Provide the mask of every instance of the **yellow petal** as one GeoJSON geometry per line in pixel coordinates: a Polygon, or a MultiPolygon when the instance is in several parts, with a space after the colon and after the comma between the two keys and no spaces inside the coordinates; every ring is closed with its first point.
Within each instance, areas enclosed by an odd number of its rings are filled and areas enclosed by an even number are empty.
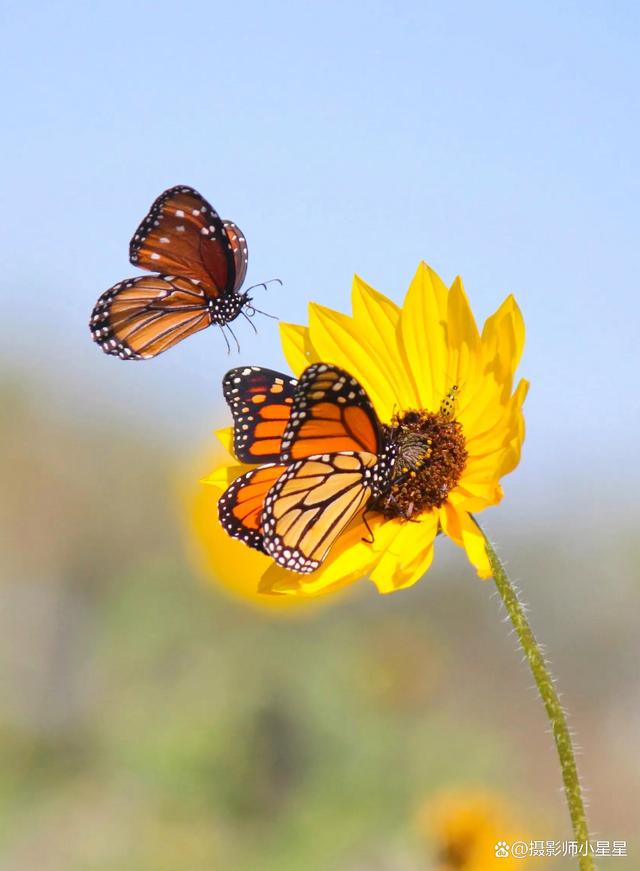
{"type": "Polygon", "coordinates": [[[433,558],[433,544],[438,528],[438,514],[435,510],[417,522],[405,522],[401,524],[400,530],[371,573],[370,578],[376,585],[380,593],[387,593],[410,586],[421,578],[429,567],[433,558]]]}
{"type": "Polygon", "coordinates": [[[499,471],[500,477],[509,473],[519,464],[521,451],[525,436],[525,423],[521,408],[528,392],[529,382],[521,378],[512,400],[513,416],[512,430],[511,431],[512,436],[509,446],[502,459],[499,471]]]}
{"type": "Polygon", "coordinates": [[[512,377],[520,361],[525,342],[525,329],[522,315],[513,295],[509,295],[492,316],[487,319],[484,326],[482,336],[483,353],[486,361],[497,373],[500,381],[512,377]]]}
{"type": "Polygon", "coordinates": [[[421,551],[413,562],[407,566],[403,573],[404,576],[400,579],[398,585],[393,589],[404,589],[410,587],[418,581],[422,579],[429,569],[433,561],[434,555],[434,547],[435,537],[429,546],[421,551]]]}
{"type": "Polygon", "coordinates": [[[307,366],[319,361],[310,342],[308,327],[287,323],[280,323],[280,329],[281,341],[285,358],[295,376],[299,377],[307,366]]]}
{"type": "Polygon", "coordinates": [[[525,337],[526,333],[524,319],[521,311],[514,296],[510,295],[506,300],[511,302],[513,323],[515,338],[515,351],[513,363],[514,372],[520,362],[525,344],[525,337]]]}
{"type": "Polygon", "coordinates": [[[482,580],[492,577],[492,571],[486,550],[484,536],[475,522],[466,511],[457,509],[448,501],[440,510],[440,522],[445,533],[458,545],[464,548],[469,560],[476,569],[478,575],[482,580]]]}
{"type": "Polygon", "coordinates": [[[476,524],[468,513],[464,512],[462,515],[462,520],[461,524],[464,547],[469,560],[476,569],[479,578],[484,579],[492,578],[492,570],[486,550],[486,546],[484,537],[476,524]]]}
{"type": "Polygon", "coordinates": [[[472,463],[500,452],[508,444],[512,437],[512,427],[511,422],[513,415],[512,409],[506,409],[501,416],[500,420],[491,428],[483,432],[471,434],[465,438],[465,442],[468,455],[467,467],[469,467],[472,463]]]}
{"type": "Polygon", "coordinates": [[[475,373],[480,345],[480,339],[475,320],[460,278],[458,276],[452,284],[448,297],[447,318],[447,337],[449,348],[449,353],[446,389],[452,384],[465,385],[475,373]]]}
{"type": "MultiPolygon", "coordinates": [[[[500,419],[497,419],[497,412],[495,408],[487,412],[487,418],[476,424],[484,428],[490,421],[494,425],[484,432],[473,435],[466,441],[468,457],[465,473],[471,475],[488,474],[488,469],[493,469],[498,478],[507,473],[504,469],[504,460],[505,452],[515,448],[516,466],[520,449],[524,440],[524,419],[522,413],[522,406],[528,390],[528,382],[521,380],[516,391],[505,408],[500,419]]],[[[508,472],[515,467],[509,463],[508,472]]]]}
{"type": "Polygon", "coordinates": [[[524,325],[521,313],[511,295],[485,323],[473,377],[469,381],[470,389],[462,391],[456,417],[463,424],[467,438],[479,433],[493,430],[500,419],[502,406],[506,406],[509,401],[514,372],[521,355],[524,342],[524,325]]]}
{"type": "Polygon", "coordinates": [[[398,345],[398,325],[401,309],[386,297],[373,289],[357,276],[355,275],[352,290],[353,321],[361,326],[362,332],[366,335],[373,365],[378,369],[378,377],[390,381],[398,404],[398,409],[415,407],[416,399],[414,388],[398,345]]]}
{"type": "Polygon", "coordinates": [[[345,577],[332,584],[307,582],[310,576],[293,572],[272,563],[262,574],[258,587],[259,593],[265,598],[286,598],[300,602],[307,600],[316,600],[341,591],[352,586],[360,577],[349,578],[345,577]]]}
{"type": "Polygon", "coordinates": [[[352,303],[354,320],[361,323],[366,331],[371,329],[390,342],[395,342],[396,329],[400,316],[400,308],[390,299],[378,292],[357,275],[355,274],[352,285],[352,303]]]}
{"type": "Polygon", "coordinates": [[[507,426],[512,413],[511,378],[510,373],[505,383],[499,381],[495,372],[485,370],[474,389],[456,413],[456,417],[462,424],[467,441],[471,442],[488,437],[507,426]]]}
{"type": "Polygon", "coordinates": [[[508,425],[499,427],[500,441],[494,447],[483,454],[476,453],[476,442],[468,445],[469,455],[460,483],[465,484],[474,481],[486,481],[490,479],[499,479],[513,470],[518,464],[525,433],[524,418],[519,408],[514,410],[510,414],[508,425]]]}
{"type": "Polygon", "coordinates": [[[499,466],[504,449],[491,457],[476,461],[465,469],[460,479],[460,483],[469,488],[486,485],[492,481],[496,483],[499,479],[499,466]]]}
{"type": "Polygon", "coordinates": [[[396,385],[380,375],[376,353],[371,348],[365,331],[348,316],[316,304],[309,305],[309,322],[310,338],[314,349],[321,361],[342,367],[358,380],[370,397],[381,420],[386,421],[390,420],[394,410],[398,405],[396,385]]]}
{"type": "Polygon", "coordinates": [[[469,458],[464,471],[458,483],[464,486],[469,486],[479,482],[488,482],[492,481],[497,483],[501,476],[500,472],[505,451],[509,448],[510,442],[506,441],[504,445],[497,449],[493,452],[482,457],[469,458]]]}
{"type": "Polygon", "coordinates": [[[216,487],[221,491],[225,489],[241,474],[245,473],[254,467],[246,465],[235,465],[224,464],[217,468],[210,474],[201,479],[201,483],[210,486],[216,487]]]}
{"type": "Polygon", "coordinates": [[[499,503],[504,495],[499,482],[498,476],[495,474],[485,480],[475,481],[461,480],[453,491],[449,493],[448,500],[455,506],[470,512],[480,512],[486,508],[499,503]]]}
{"type": "Polygon", "coordinates": [[[234,456],[234,443],[233,437],[234,431],[234,427],[224,427],[215,431],[216,436],[229,455],[234,456]]]}
{"type": "Polygon", "coordinates": [[[408,407],[419,407],[436,412],[445,394],[447,353],[446,336],[447,288],[438,276],[425,263],[421,263],[411,283],[405,299],[400,319],[401,349],[405,365],[414,386],[415,404],[408,407]]]}
{"type": "MultiPolygon", "coordinates": [[[[499,425],[507,410],[508,398],[503,397],[503,386],[497,382],[493,373],[487,373],[483,378],[475,379],[471,389],[467,390],[464,384],[461,392],[459,408],[456,412],[456,418],[462,424],[465,435],[469,440],[493,430],[499,425]]],[[[478,366],[478,372],[482,371],[478,366]]]]}

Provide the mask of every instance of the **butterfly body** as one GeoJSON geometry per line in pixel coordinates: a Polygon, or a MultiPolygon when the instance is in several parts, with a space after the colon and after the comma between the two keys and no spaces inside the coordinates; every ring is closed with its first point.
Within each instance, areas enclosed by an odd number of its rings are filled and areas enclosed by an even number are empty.
{"type": "Polygon", "coordinates": [[[92,337],[105,353],[132,360],[148,359],[156,356],[190,335],[212,325],[226,328],[251,302],[247,292],[239,292],[246,274],[248,253],[245,237],[234,222],[222,220],[210,204],[193,187],[177,186],[166,191],[156,199],[130,241],[129,258],[132,265],[158,273],[122,281],[105,291],[97,301],[90,322],[92,337]]]}
{"type": "Polygon", "coordinates": [[[245,307],[251,303],[251,299],[247,293],[238,294],[238,292],[221,298],[207,298],[207,308],[211,323],[220,326],[224,326],[236,319],[245,307]]]}

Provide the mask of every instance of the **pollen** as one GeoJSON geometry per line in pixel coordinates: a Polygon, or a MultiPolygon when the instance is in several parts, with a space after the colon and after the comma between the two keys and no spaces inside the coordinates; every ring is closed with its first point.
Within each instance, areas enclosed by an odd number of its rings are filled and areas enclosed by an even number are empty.
{"type": "Polygon", "coordinates": [[[411,410],[395,415],[385,435],[397,446],[397,458],[389,491],[378,498],[373,507],[382,512],[386,518],[401,518],[407,520],[443,505],[449,493],[458,484],[466,465],[468,454],[461,424],[450,416],[450,408],[435,413],[424,410],[411,410]]]}

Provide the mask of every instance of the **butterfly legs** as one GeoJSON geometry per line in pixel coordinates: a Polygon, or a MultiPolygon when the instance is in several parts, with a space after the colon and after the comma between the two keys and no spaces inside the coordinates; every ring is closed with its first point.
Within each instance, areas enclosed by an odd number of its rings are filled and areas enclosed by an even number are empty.
{"type": "Polygon", "coordinates": [[[242,316],[246,319],[254,331],[254,332],[257,336],[258,332],[258,331],[250,316],[242,308],[241,312],[242,316]]]}
{"type": "Polygon", "coordinates": [[[362,541],[369,544],[373,544],[375,540],[372,530],[367,519],[367,510],[364,511],[362,518],[364,523],[367,529],[370,538],[362,537],[362,541]]]}
{"type": "Polygon", "coordinates": [[[237,352],[240,353],[240,345],[238,340],[233,331],[228,324],[225,325],[219,324],[220,329],[225,341],[227,349],[227,354],[231,354],[231,346],[225,332],[225,327],[229,331],[235,342],[237,348],[237,352]]]}

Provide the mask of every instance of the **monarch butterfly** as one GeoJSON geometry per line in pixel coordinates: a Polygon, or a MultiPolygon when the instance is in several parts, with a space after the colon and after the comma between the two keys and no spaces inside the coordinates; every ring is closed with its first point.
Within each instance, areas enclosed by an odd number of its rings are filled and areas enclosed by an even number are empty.
{"type": "Polygon", "coordinates": [[[244,423],[253,378],[277,377],[281,381],[287,377],[249,368],[228,373],[242,398],[230,403],[236,429],[234,444],[239,446],[239,458],[251,462],[261,455],[271,461],[236,478],[219,500],[219,520],[229,534],[268,554],[279,564],[292,571],[307,573],[318,569],[335,541],[353,519],[363,512],[369,502],[386,492],[392,480],[398,447],[379,421],[370,399],[357,380],[338,367],[318,362],[307,368],[297,384],[290,379],[283,391],[292,402],[273,401],[273,393],[255,393],[266,398],[261,407],[262,421],[244,423]],[[269,451],[253,450],[262,437],[260,428],[266,419],[274,421],[268,431],[269,451]],[[272,451],[279,436],[279,452],[272,451]]]}
{"type": "Polygon", "coordinates": [[[194,189],[186,186],[175,186],[161,194],[154,202],[130,241],[129,256],[131,264],[160,273],[123,280],[100,295],[89,322],[92,336],[105,353],[127,360],[137,360],[155,357],[188,336],[214,324],[223,328],[252,303],[247,293],[239,293],[247,270],[248,252],[245,236],[233,222],[222,220],[210,204],[194,189]]]}

